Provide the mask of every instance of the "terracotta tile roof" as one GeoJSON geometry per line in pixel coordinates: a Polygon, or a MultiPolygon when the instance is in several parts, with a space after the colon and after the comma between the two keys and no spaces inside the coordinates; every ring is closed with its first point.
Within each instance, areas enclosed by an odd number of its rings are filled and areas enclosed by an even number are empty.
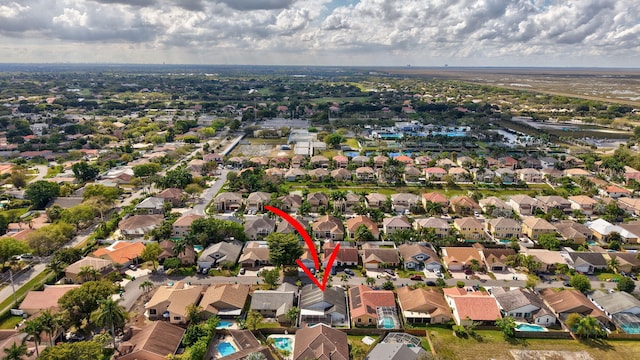
{"type": "Polygon", "coordinates": [[[189,227],[195,220],[204,218],[204,216],[195,214],[186,214],[177,219],[173,224],[174,227],[178,226],[183,227],[189,227]]]}
{"type": "Polygon", "coordinates": [[[372,220],[368,216],[360,215],[353,218],[348,219],[346,222],[346,226],[349,232],[353,234],[357,229],[361,225],[365,225],[370,232],[377,238],[379,236],[379,232],[378,225],[372,220]]]}
{"type": "Polygon", "coordinates": [[[109,247],[97,249],[93,254],[93,256],[102,258],[110,260],[115,263],[120,264],[125,264],[136,258],[140,256],[145,247],[145,245],[141,242],[137,242],[133,243],[123,242],[120,241],[113,244],[109,247]]]}
{"type": "Polygon", "coordinates": [[[450,316],[450,309],[442,293],[432,289],[418,288],[414,290],[407,286],[397,288],[398,299],[402,311],[409,311],[429,314],[433,317],[439,315],[446,315],[450,316]]]}
{"type": "Polygon", "coordinates": [[[462,320],[468,318],[474,321],[494,321],[502,317],[497,302],[495,298],[484,293],[478,292],[474,292],[461,295],[448,295],[452,301],[458,318],[462,320]]]}
{"type": "Polygon", "coordinates": [[[122,360],[159,360],[166,359],[168,354],[175,354],[181,342],[185,329],[179,327],[162,321],[155,321],[138,332],[133,335],[131,339],[121,344],[119,348],[122,355],[117,359],[122,360]]]}
{"type": "Polygon", "coordinates": [[[46,285],[42,291],[29,291],[18,308],[26,311],[31,310],[35,310],[40,311],[50,309],[58,309],[59,307],[58,300],[65,294],[72,289],[80,287],[80,285],[46,285]]]}
{"type": "Polygon", "coordinates": [[[363,285],[359,285],[349,288],[349,302],[351,315],[352,319],[365,315],[368,315],[377,319],[376,307],[395,307],[395,297],[393,291],[385,290],[374,290],[367,286],[363,285]]]}
{"type": "Polygon", "coordinates": [[[455,262],[464,264],[468,264],[471,260],[475,259],[479,262],[483,262],[481,256],[479,252],[476,248],[468,247],[444,247],[443,250],[443,262],[447,267],[451,264],[455,262]]]}

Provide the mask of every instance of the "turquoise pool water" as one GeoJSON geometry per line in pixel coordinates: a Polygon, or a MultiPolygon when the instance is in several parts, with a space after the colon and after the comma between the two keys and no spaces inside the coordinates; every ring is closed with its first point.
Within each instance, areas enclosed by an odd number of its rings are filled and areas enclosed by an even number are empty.
{"type": "Polygon", "coordinates": [[[597,244],[597,242],[595,241],[587,241],[587,244],[591,246],[596,246],[597,244]]]}
{"type": "Polygon", "coordinates": [[[631,324],[627,324],[623,325],[620,325],[624,332],[628,334],[640,334],[640,326],[635,325],[631,324]]]}
{"type": "Polygon", "coordinates": [[[196,252],[201,252],[203,250],[203,246],[199,245],[194,245],[193,247],[196,252]]]}
{"type": "Polygon", "coordinates": [[[499,242],[505,244],[510,244],[511,242],[511,240],[505,239],[500,239],[499,242]]]}
{"type": "Polygon", "coordinates": [[[543,332],[546,331],[546,328],[542,326],[533,324],[518,324],[515,329],[519,331],[539,332],[543,332]]]}
{"type": "Polygon", "coordinates": [[[219,321],[217,327],[216,325],[216,329],[222,329],[231,327],[233,324],[233,322],[227,321],[219,321]]]}
{"type": "Polygon", "coordinates": [[[237,351],[233,345],[231,343],[227,342],[220,342],[216,347],[218,351],[222,357],[230,355],[236,352],[237,351]]]}
{"type": "Polygon", "coordinates": [[[387,329],[391,329],[395,328],[395,323],[393,319],[394,318],[386,317],[382,319],[382,328],[387,329]]]}
{"type": "Polygon", "coordinates": [[[292,350],[291,339],[287,338],[273,338],[275,347],[280,350],[285,350],[291,352],[292,352],[292,350]]]}

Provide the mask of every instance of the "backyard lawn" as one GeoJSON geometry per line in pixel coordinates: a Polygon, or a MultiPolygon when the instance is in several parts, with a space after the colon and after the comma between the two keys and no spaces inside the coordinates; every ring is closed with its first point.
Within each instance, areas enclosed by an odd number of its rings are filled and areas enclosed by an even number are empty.
{"type": "Polygon", "coordinates": [[[595,360],[603,360],[636,359],[640,358],[640,341],[601,341],[587,340],[581,341],[558,339],[529,339],[523,340],[517,339],[511,342],[506,341],[502,333],[496,330],[476,330],[477,338],[470,337],[465,339],[454,337],[451,329],[429,327],[432,342],[437,353],[445,359],[495,359],[514,360],[509,350],[522,350],[529,351],[533,350],[587,352],[595,360]]]}

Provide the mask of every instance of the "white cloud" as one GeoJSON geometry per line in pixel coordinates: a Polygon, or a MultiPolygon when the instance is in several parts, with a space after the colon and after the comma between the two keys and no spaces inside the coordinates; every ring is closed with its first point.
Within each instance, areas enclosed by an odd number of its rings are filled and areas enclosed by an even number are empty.
{"type": "Polygon", "coordinates": [[[88,51],[84,61],[103,61],[112,56],[105,53],[107,48],[116,51],[121,62],[158,62],[160,58],[169,57],[181,62],[234,63],[277,63],[402,65],[407,62],[417,65],[441,65],[443,61],[455,65],[572,65],[573,61],[591,61],[595,67],[622,64],[637,66],[635,60],[640,54],[640,26],[637,19],[640,3],[636,0],[605,0],[557,1],[535,0],[363,0],[357,2],[338,0],[30,0],[14,1],[0,0],[0,60],[8,63],[33,55],[32,61],[67,61],[70,48],[84,53],[88,47],[102,51],[88,51]],[[58,51],[48,43],[64,44],[67,51],[58,51]],[[139,49],[154,55],[140,58],[139,49]],[[47,56],[38,59],[38,50],[47,56]],[[541,56],[547,63],[540,63],[541,56]]]}

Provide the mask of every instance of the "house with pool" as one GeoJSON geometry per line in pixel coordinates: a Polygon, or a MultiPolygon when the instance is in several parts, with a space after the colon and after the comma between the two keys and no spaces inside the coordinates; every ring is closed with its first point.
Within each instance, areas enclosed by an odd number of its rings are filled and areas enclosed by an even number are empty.
{"type": "Polygon", "coordinates": [[[457,325],[468,326],[475,322],[479,322],[483,325],[494,325],[496,320],[503,318],[495,298],[484,291],[469,291],[464,288],[453,287],[455,288],[447,288],[443,289],[445,298],[452,310],[453,318],[457,325]]]}
{"type": "Polygon", "coordinates": [[[346,333],[321,323],[312,326],[304,327],[296,331],[293,355],[293,360],[329,359],[334,360],[350,360],[349,346],[346,333]]]}
{"type": "Polygon", "coordinates": [[[556,325],[556,317],[544,303],[540,297],[532,291],[526,288],[508,289],[497,287],[492,289],[493,295],[496,299],[503,315],[512,317],[517,321],[524,321],[539,325],[548,326],[556,325]]]}
{"type": "Polygon", "coordinates": [[[395,298],[393,291],[385,290],[376,290],[364,285],[350,287],[348,292],[349,294],[349,304],[350,316],[353,326],[362,327],[375,327],[387,329],[399,329],[401,326],[397,313],[395,298]]]}
{"type": "Polygon", "coordinates": [[[299,301],[300,315],[300,320],[301,324],[311,324],[324,323],[333,326],[349,326],[350,322],[347,313],[346,293],[343,288],[334,286],[330,287],[326,287],[325,291],[312,284],[308,284],[301,289],[299,301]]]}

